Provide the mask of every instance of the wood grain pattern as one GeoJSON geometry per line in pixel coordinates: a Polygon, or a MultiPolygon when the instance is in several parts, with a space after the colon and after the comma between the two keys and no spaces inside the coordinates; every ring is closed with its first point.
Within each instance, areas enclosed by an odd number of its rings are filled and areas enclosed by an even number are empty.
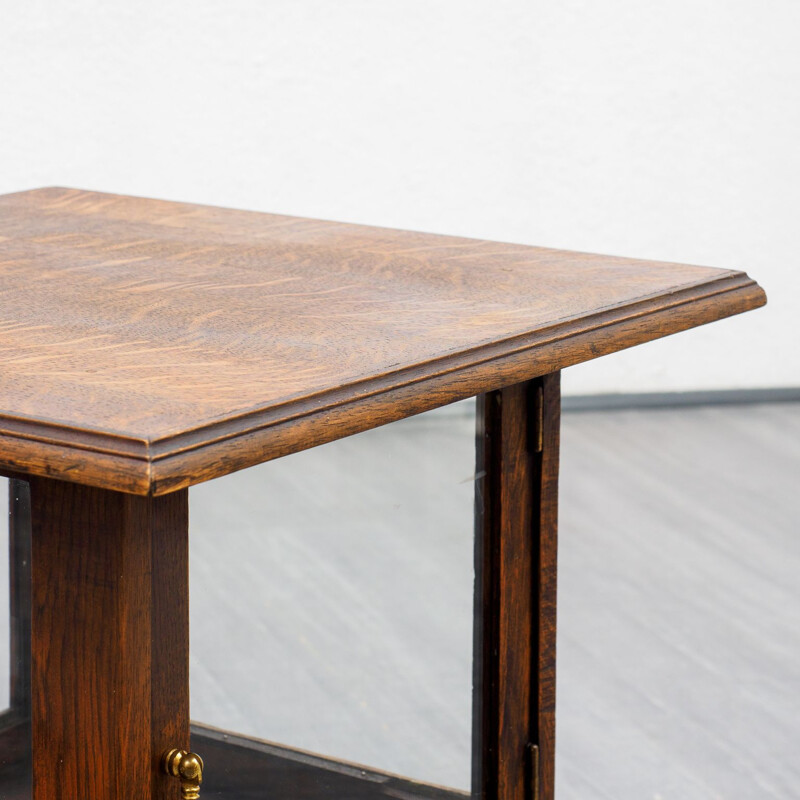
{"type": "Polygon", "coordinates": [[[534,716],[536,728],[536,742],[539,748],[539,800],[553,800],[555,793],[555,778],[556,660],[558,517],[558,479],[559,475],[561,394],[560,389],[560,372],[543,377],[539,398],[542,405],[539,436],[541,449],[536,458],[534,534],[536,584],[535,603],[536,647],[534,657],[534,716]]]}
{"type": "Polygon", "coordinates": [[[161,494],[335,438],[762,305],[765,293],[743,273],[318,221],[63,189],[45,189],[0,197],[0,468],[64,479],[139,494],[161,494]]]}
{"type": "Polygon", "coordinates": [[[160,773],[158,759],[165,748],[188,746],[188,495],[184,490],[162,498],[143,498],[49,479],[31,479],[31,506],[33,541],[32,576],[32,686],[33,800],[72,800],[76,798],[129,797],[178,800],[178,782],[160,773]]]}
{"type": "Polygon", "coordinates": [[[535,781],[539,788],[539,800],[553,800],[555,743],[555,633],[557,514],[558,438],[560,404],[559,377],[558,373],[481,396],[478,403],[478,455],[476,491],[476,646],[474,694],[473,794],[485,800],[520,800],[531,796],[530,785],[535,781]],[[538,775],[532,775],[531,744],[539,746],[538,775]]]}

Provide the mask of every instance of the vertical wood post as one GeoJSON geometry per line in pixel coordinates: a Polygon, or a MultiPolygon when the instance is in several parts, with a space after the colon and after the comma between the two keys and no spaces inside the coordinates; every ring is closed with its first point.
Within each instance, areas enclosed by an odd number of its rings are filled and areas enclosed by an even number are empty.
{"type": "Polygon", "coordinates": [[[475,663],[474,709],[473,791],[484,800],[531,800],[536,793],[539,800],[554,800],[557,494],[560,409],[560,373],[556,373],[483,395],[478,399],[477,426],[475,663]]]}
{"type": "Polygon", "coordinates": [[[32,671],[33,800],[178,800],[178,782],[160,773],[157,759],[167,747],[188,747],[188,492],[184,490],[160,498],[140,497],[42,478],[31,478],[32,567],[32,671]]]}
{"type": "Polygon", "coordinates": [[[9,655],[10,663],[10,708],[21,719],[29,720],[30,715],[30,632],[31,598],[30,576],[31,566],[30,493],[29,484],[25,481],[12,478],[9,482],[9,595],[10,629],[9,655]]]}

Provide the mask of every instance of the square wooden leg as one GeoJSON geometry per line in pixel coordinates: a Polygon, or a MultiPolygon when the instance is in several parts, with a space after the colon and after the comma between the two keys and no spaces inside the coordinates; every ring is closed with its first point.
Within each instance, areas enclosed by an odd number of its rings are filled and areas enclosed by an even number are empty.
{"type": "Polygon", "coordinates": [[[478,404],[476,511],[476,608],[474,702],[473,793],[485,800],[554,800],[557,496],[560,407],[560,373],[555,373],[480,396],[478,404]]]}
{"type": "Polygon", "coordinates": [[[140,497],[47,479],[30,478],[32,548],[31,695],[33,758],[33,800],[121,800],[127,798],[178,800],[178,782],[162,774],[157,765],[164,748],[188,748],[188,495],[186,489],[160,498],[140,497]]]}

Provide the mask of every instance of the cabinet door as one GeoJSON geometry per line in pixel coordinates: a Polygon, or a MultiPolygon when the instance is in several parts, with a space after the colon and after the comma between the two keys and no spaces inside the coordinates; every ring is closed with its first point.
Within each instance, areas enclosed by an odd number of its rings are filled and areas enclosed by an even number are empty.
{"type": "Polygon", "coordinates": [[[202,796],[242,800],[276,794],[291,800],[414,798],[421,800],[551,800],[554,716],[555,556],[559,392],[557,374],[483,395],[475,403],[422,415],[194,488],[193,569],[193,716],[208,724],[189,725],[189,491],[152,499],[37,477],[10,481],[9,709],[0,718],[0,800],[106,800],[111,797],[177,800],[182,787],[161,768],[165,752],[194,750],[206,760],[202,796]]]}
{"type": "Polygon", "coordinates": [[[559,402],[558,375],[551,375],[307,450],[192,488],[190,525],[192,748],[207,761],[203,793],[217,800],[272,796],[295,800],[406,798],[410,800],[524,800],[536,792],[541,800],[553,797],[556,500],[559,402]]]}

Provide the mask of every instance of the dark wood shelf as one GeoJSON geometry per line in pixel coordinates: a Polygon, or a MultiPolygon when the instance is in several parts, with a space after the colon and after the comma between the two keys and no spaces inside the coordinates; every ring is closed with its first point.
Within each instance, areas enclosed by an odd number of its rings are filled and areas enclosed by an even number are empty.
{"type": "Polygon", "coordinates": [[[286,800],[369,800],[383,797],[406,800],[464,800],[470,797],[468,792],[436,786],[248,737],[193,723],[191,729],[192,748],[204,758],[205,766],[201,797],[229,800],[263,800],[267,798],[286,800]]]}
{"type": "Polygon", "coordinates": [[[30,722],[11,709],[0,714],[0,800],[32,800],[32,772],[31,731],[30,722]]]}

